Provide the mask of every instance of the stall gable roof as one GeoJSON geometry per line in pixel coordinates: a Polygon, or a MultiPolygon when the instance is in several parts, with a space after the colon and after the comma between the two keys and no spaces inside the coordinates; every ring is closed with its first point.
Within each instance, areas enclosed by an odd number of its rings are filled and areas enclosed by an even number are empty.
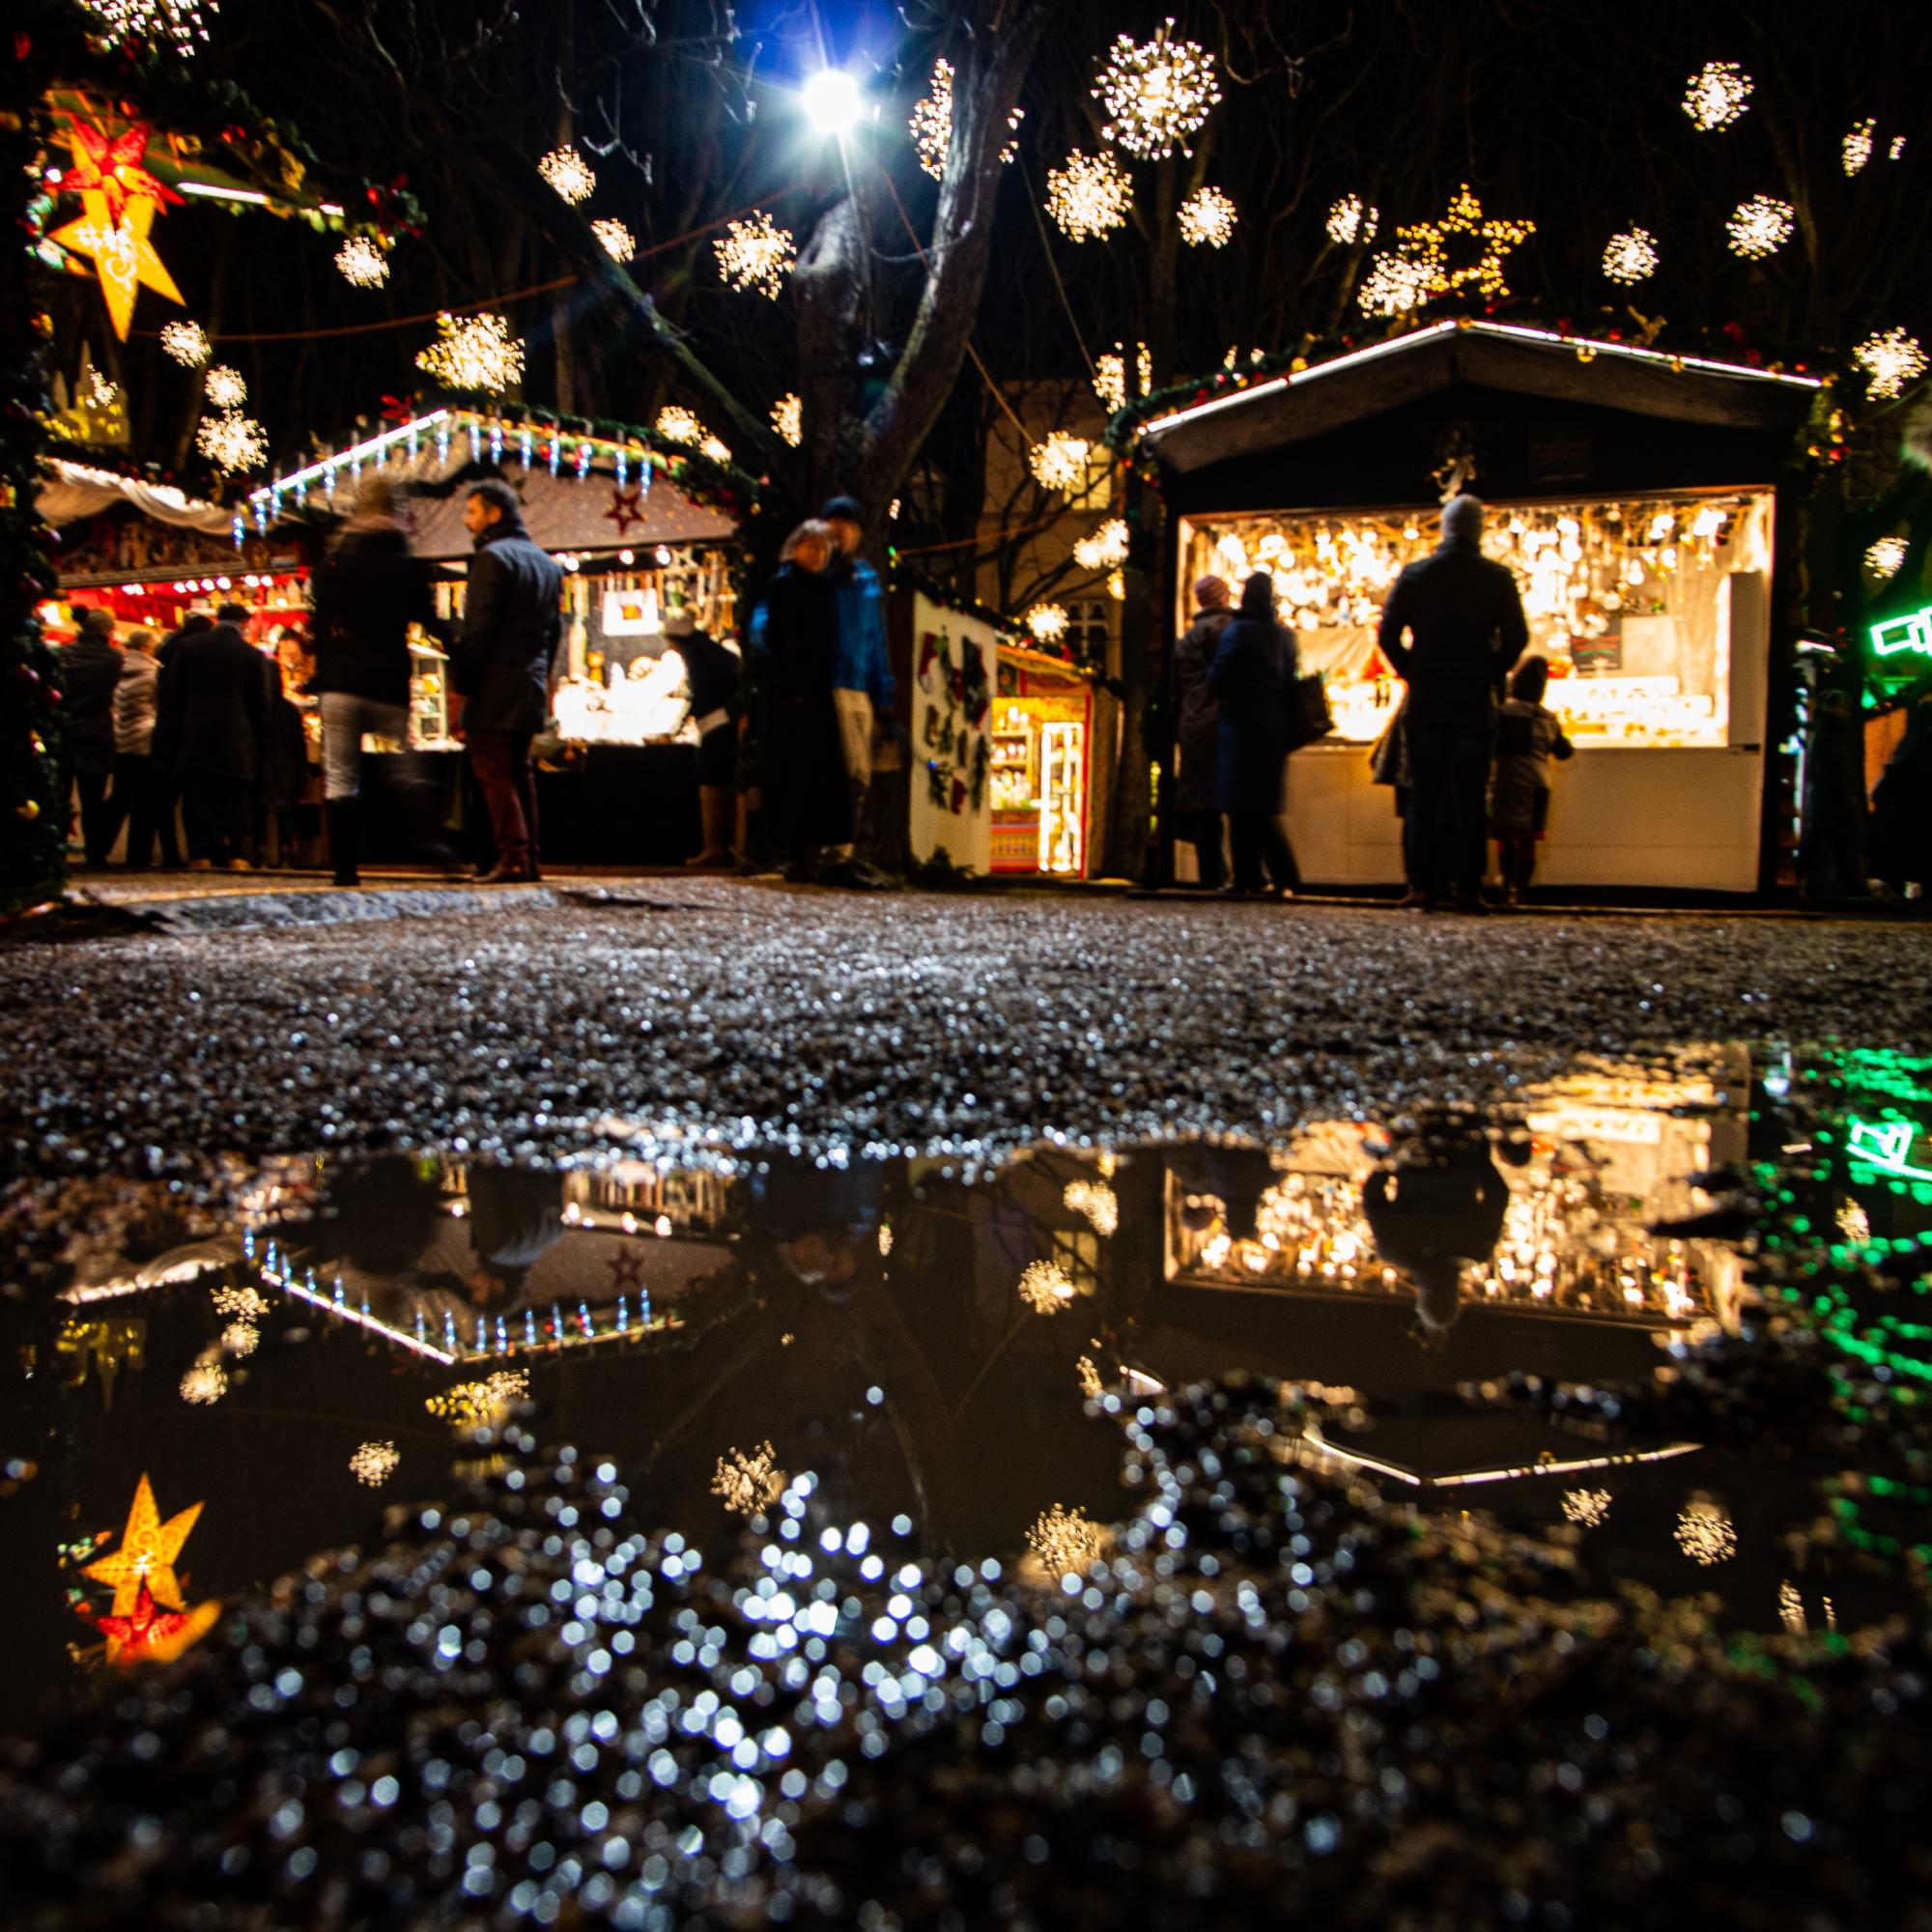
{"type": "Polygon", "coordinates": [[[1160,416],[1142,429],[1141,441],[1161,463],[1182,471],[1320,436],[1432,393],[1464,384],[1659,416],[1725,426],[1755,427],[1790,412],[1793,401],[1823,386],[1818,379],[1492,321],[1450,320],[1160,416]]]}

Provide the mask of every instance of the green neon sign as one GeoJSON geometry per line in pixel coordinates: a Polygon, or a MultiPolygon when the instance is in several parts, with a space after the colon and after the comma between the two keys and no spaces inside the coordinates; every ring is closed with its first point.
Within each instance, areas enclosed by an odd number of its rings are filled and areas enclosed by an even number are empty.
{"type": "Polygon", "coordinates": [[[1932,1169],[1912,1166],[1906,1159],[1914,1139],[1915,1129],[1911,1122],[1893,1122],[1871,1123],[1853,1119],[1848,1121],[1849,1134],[1847,1151],[1849,1158],[1902,1179],[1932,1180],[1932,1169]]]}
{"type": "Polygon", "coordinates": [[[1886,657],[1908,651],[1932,654],[1932,605],[1911,614],[1886,620],[1870,627],[1871,645],[1875,656],[1886,657]]]}

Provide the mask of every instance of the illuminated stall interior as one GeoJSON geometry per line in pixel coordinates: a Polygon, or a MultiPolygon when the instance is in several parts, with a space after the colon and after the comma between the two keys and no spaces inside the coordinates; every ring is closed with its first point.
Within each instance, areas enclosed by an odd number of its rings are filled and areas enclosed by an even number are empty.
{"type": "MultiPolygon", "coordinates": [[[[1533,650],[1550,661],[1548,703],[1579,748],[1720,747],[1729,742],[1733,573],[1770,573],[1773,545],[1773,493],[1758,489],[1585,501],[1491,502],[1484,552],[1511,567],[1520,584],[1533,650]]],[[[1324,676],[1339,743],[1373,743],[1388,724],[1402,687],[1375,642],[1385,598],[1400,569],[1436,547],[1438,505],[1414,505],[1406,509],[1201,518],[1186,525],[1181,580],[1215,573],[1237,584],[1260,569],[1273,576],[1283,620],[1296,631],[1301,671],[1324,676]]]]}
{"type": "Polygon", "coordinates": [[[1076,877],[1085,875],[1089,855],[1093,707],[1091,684],[1062,662],[1004,644],[999,653],[998,687],[991,717],[991,868],[1000,873],[1036,872],[1076,877]]]}

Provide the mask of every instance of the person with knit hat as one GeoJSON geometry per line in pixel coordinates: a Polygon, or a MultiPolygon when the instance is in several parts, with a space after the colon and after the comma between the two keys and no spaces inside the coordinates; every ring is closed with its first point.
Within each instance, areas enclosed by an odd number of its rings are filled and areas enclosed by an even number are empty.
{"type": "Polygon", "coordinates": [[[1198,578],[1193,586],[1196,613],[1192,623],[1176,642],[1170,678],[1178,761],[1173,790],[1176,836],[1194,845],[1199,882],[1205,890],[1217,890],[1225,883],[1224,822],[1219,803],[1217,774],[1220,706],[1208,689],[1208,677],[1223,634],[1234,615],[1230,587],[1223,578],[1209,574],[1198,578]]]}
{"type": "Polygon", "coordinates": [[[1412,786],[1405,828],[1405,864],[1409,888],[1403,904],[1433,911],[1439,881],[1448,878],[1459,911],[1485,912],[1481,887],[1488,861],[1487,799],[1503,680],[1529,639],[1516,580],[1506,565],[1483,556],[1480,546],[1485,505],[1473,496],[1458,495],[1443,505],[1439,547],[1402,570],[1383,608],[1378,638],[1378,649],[1407,684],[1405,733],[1412,786]]]}

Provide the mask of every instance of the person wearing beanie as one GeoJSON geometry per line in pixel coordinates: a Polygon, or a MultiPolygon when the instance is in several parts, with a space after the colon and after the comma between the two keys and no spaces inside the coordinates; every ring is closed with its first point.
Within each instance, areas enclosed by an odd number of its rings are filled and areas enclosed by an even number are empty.
{"type": "Polygon", "coordinates": [[[1171,673],[1171,699],[1176,734],[1177,767],[1173,790],[1176,835],[1195,847],[1198,881],[1205,890],[1217,890],[1225,883],[1224,826],[1217,786],[1220,706],[1208,689],[1208,676],[1225,630],[1234,616],[1227,581],[1212,574],[1200,577],[1193,585],[1196,615],[1175,645],[1171,673]]]}
{"type": "Polygon", "coordinates": [[[687,605],[671,608],[663,621],[668,646],[684,663],[691,718],[698,733],[697,776],[703,848],[686,863],[693,867],[725,867],[735,863],[732,840],[735,807],[736,735],[733,724],[733,707],[742,657],[735,643],[717,639],[698,627],[691,608],[687,605]]]}
{"type": "Polygon", "coordinates": [[[1507,567],[1481,554],[1484,504],[1471,495],[1458,495],[1443,505],[1440,543],[1434,553],[1404,567],[1384,606],[1378,637],[1379,650],[1408,686],[1404,722],[1411,790],[1405,826],[1406,905],[1433,911],[1441,880],[1449,880],[1460,911],[1485,912],[1481,889],[1488,859],[1487,798],[1502,682],[1529,639],[1516,581],[1507,567]]]}
{"type": "Polygon", "coordinates": [[[115,640],[115,620],[110,611],[91,607],[80,613],[79,634],[60,653],[57,680],[63,704],[67,757],[77,796],[86,864],[91,867],[104,867],[114,839],[115,818],[109,799],[109,780],[113,768],[115,746],[113,716],[114,694],[122,672],[123,655],[115,640]]]}

